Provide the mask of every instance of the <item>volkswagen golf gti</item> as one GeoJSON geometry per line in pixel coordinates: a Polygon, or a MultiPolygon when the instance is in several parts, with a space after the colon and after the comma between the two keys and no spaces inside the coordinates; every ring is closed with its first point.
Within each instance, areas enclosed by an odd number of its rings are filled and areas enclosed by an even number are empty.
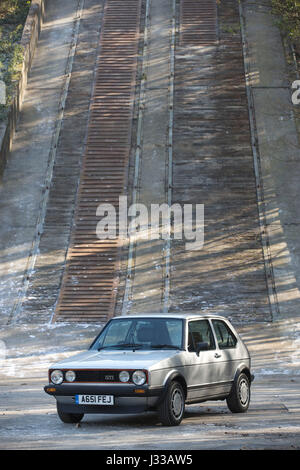
{"type": "Polygon", "coordinates": [[[248,349],[228,319],[216,315],[170,314],[144,314],[115,317],[107,322],[88,350],[53,365],[49,371],[49,383],[44,388],[45,392],[56,398],[58,416],[64,423],[77,423],[88,413],[120,414],[156,411],[162,424],[169,426],[179,425],[184,415],[185,405],[204,402],[208,400],[225,400],[230,411],[234,413],[246,412],[250,402],[250,387],[254,377],[251,371],[251,361],[248,349]]]}

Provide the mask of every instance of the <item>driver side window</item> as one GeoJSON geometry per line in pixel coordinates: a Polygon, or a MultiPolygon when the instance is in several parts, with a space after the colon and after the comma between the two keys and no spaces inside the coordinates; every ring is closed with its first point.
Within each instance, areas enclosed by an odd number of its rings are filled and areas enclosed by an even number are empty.
{"type": "Polygon", "coordinates": [[[208,320],[197,320],[193,321],[190,321],[188,325],[188,352],[195,352],[196,350],[197,343],[204,342],[208,344],[207,350],[215,349],[215,344],[211,328],[208,320]]]}

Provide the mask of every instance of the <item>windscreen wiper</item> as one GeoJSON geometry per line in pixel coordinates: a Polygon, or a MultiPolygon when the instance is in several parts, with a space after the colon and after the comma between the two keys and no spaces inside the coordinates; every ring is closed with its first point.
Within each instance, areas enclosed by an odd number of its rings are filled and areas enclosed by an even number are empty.
{"type": "Polygon", "coordinates": [[[150,346],[152,347],[150,348],[161,349],[165,349],[163,348],[170,349],[182,349],[179,347],[174,345],[166,344],[155,344],[150,346]]]}

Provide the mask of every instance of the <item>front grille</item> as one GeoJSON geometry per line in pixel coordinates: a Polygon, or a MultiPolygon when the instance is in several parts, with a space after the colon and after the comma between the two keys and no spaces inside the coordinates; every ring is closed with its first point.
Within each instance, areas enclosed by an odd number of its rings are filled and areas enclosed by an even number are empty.
{"type": "MultiPolygon", "coordinates": [[[[96,369],[90,370],[82,369],[80,370],[76,369],[72,369],[76,374],[76,378],[74,383],[123,383],[119,379],[119,374],[121,370],[125,370],[127,369],[113,370],[94,370],[96,369]]],[[[133,383],[132,379],[132,375],[135,370],[126,370],[130,373],[130,378],[128,383],[133,383]]],[[[70,383],[65,378],[65,374],[69,369],[61,369],[64,374],[64,383],[70,383]]],[[[51,381],[50,377],[52,370],[52,368],[49,372],[49,381],[51,381]]],[[[148,381],[148,373],[144,370],[146,374],[147,379],[146,380],[146,384],[148,381]]]]}
{"type": "Polygon", "coordinates": [[[75,370],[76,376],[75,382],[89,382],[89,383],[93,382],[97,383],[102,382],[102,383],[111,382],[120,382],[119,377],[119,371],[103,370],[75,370]]]}

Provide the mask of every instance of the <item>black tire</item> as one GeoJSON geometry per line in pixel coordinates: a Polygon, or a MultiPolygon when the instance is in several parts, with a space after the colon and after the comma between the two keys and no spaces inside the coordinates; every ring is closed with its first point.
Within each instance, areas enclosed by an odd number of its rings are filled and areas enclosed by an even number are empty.
{"type": "Polygon", "coordinates": [[[249,379],[245,373],[241,373],[235,381],[232,387],[230,394],[226,399],[227,405],[230,411],[234,413],[239,413],[246,412],[249,406],[250,402],[250,383],[249,379]]]}
{"type": "Polygon", "coordinates": [[[58,403],[57,404],[57,411],[58,415],[62,422],[70,424],[71,423],[79,423],[82,419],[84,416],[84,414],[80,413],[81,414],[68,413],[62,412],[58,403]]]}
{"type": "Polygon", "coordinates": [[[171,382],[165,397],[161,404],[159,405],[158,410],[159,418],[162,424],[166,426],[175,426],[180,424],[182,420],[184,414],[185,406],[185,395],[182,387],[179,382],[173,381],[175,382],[171,382]]]}

